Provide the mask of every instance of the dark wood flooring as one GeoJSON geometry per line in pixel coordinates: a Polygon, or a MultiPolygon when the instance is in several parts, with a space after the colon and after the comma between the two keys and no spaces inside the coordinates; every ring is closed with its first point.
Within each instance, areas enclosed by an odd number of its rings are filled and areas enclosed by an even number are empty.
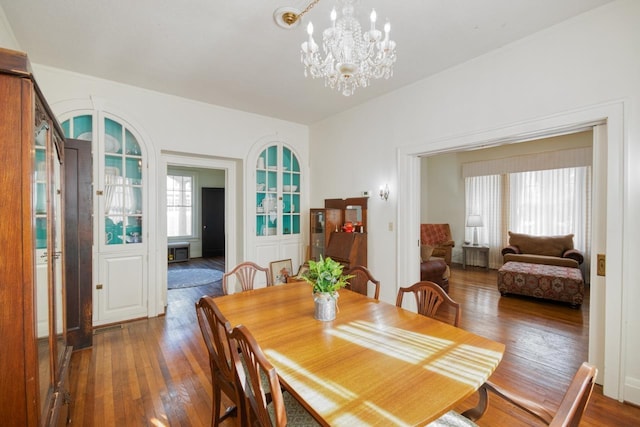
{"type": "MultiPolygon", "coordinates": [[[[107,329],[95,335],[93,348],[74,353],[71,363],[71,391],[74,401],[72,410],[73,426],[209,426],[212,393],[207,355],[195,317],[194,304],[200,296],[214,292],[213,286],[201,286],[168,291],[167,315],[123,324],[121,328],[107,329]]],[[[496,289],[496,272],[477,268],[465,270],[453,268],[449,294],[463,306],[461,327],[506,344],[505,357],[492,377],[493,381],[549,408],[556,409],[571,378],[582,361],[587,358],[589,299],[579,311],[562,304],[515,297],[501,298],[496,289]]],[[[582,426],[640,426],[640,408],[604,397],[601,388],[597,386],[583,421],[582,426]]],[[[515,426],[536,425],[532,419],[497,399],[492,399],[489,411],[478,423],[482,426],[515,426]]],[[[456,409],[463,409],[473,404],[473,397],[456,409]]],[[[236,426],[236,419],[229,419],[223,425],[236,426]]],[[[210,259],[193,262],[219,262],[210,259]]]]}

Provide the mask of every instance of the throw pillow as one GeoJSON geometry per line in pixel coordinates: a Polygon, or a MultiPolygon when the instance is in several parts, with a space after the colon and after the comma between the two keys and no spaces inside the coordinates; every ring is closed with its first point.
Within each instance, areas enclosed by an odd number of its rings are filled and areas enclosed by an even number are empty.
{"type": "Polygon", "coordinates": [[[421,262],[425,262],[428,261],[432,254],[434,249],[434,247],[429,245],[422,245],[420,246],[421,258],[421,262]]]}

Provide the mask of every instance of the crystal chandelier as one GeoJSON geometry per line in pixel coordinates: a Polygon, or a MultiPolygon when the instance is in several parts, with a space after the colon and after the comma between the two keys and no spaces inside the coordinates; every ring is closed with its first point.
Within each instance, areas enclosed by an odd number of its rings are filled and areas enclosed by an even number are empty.
{"type": "MultiPolygon", "coordinates": [[[[301,44],[301,60],[305,67],[304,74],[313,78],[325,77],[325,86],[341,91],[343,95],[348,96],[352,95],[357,87],[368,87],[370,79],[389,78],[393,73],[393,66],[396,60],[395,42],[389,39],[390,25],[388,21],[384,27],[384,38],[381,31],[376,28],[377,13],[373,9],[370,16],[370,30],[363,33],[360,23],[354,18],[354,0],[338,0],[342,5],[342,13],[339,17],[334,6],[330,16],[332,25],[323,31],[322,56],[313,38],[313,25],[310,21],[307,27],[308,40],[301,44]]],[[[281,18],[290,25],[299,22],[300,17],[320,0],[314,0],[302,13],[292,14],[288,18],[284,13],[281,18]]]]}

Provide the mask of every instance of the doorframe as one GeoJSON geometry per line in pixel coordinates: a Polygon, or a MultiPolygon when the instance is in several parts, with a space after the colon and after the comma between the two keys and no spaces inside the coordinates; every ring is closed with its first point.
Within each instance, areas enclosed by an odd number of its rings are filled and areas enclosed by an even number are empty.
{"type": "MultiPolygon", "coordinates": [[[[397,221],[398,226],[396,283],[413,283],[419,279],[419,272],[413,260],[419,259],[420,198],[414,196],[420,193],[420,157],[526,141],[577,132],[603,123],[607,124],[606,137],[607,154],[606,165],[594,160],[594,167],[606,167],[606,221],[594,209],[593,236],[604,235],[607,242],[594,242],[593,247],[606,247],[607,260],[606,273],[606,299],[602,310],[590,311],[590,325],[602,324],[603,328],[589,327],[589,361],[597,364],[603,384],[603,395],[623,401],[624,370],[624,351],[626,347],[626,333],[622,319],[626,318],[627,308],[623,303],[623,285],[624,207],[624,179],[627,167],[624,156],[625,150],[625,111],[628,107],[623,99],[492,129],[435,140],[398,148],[397,153],[398,186],[397,221]],[[595,346],[603,349],[604,361],[593,352],[595,346]]],[[[595,139],[593,151],[596,159],[603,143],[595,139]]],[[[592,268],[592,278],[596,273],[596,269],[592,268]]],[[[594,171],[594,177],[600,171],[594,171]]]]}
{"type": "Polygon", "coordinates": [[[166,187],[167,173],[167,167],[172,166],[223,170],[225,175],[225,262],[227,266],[237,264],[237,256],[238,240],[244,235],[238,231],[237,211],[238,213],[236,192],[242,194],[241,186],[237,184],[237,161],[232,159],[161,150],[157,178],[158,202],[157,206],[158,230],[157,235],[156,260],[158,279],[156,283],[156,289],[158,297],[158,307],[165,307],[167,303],[167,259],[166,250],[168,242],[167,231],[166,187]]]}

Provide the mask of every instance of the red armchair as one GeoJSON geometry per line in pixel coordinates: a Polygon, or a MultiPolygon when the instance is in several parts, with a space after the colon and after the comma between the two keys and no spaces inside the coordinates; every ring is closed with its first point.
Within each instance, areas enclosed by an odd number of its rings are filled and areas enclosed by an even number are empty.
{"type": "Polygon", "coordinates": [[[421,245],[427,245],[433,247],[433,251],[431,256],[436,257],[443,258],[449,267],[451,264],[451,260],[452,248],[456,245],[452,237],[449,224],[421,224],[420,235],[421,241],[421,245]]]}

